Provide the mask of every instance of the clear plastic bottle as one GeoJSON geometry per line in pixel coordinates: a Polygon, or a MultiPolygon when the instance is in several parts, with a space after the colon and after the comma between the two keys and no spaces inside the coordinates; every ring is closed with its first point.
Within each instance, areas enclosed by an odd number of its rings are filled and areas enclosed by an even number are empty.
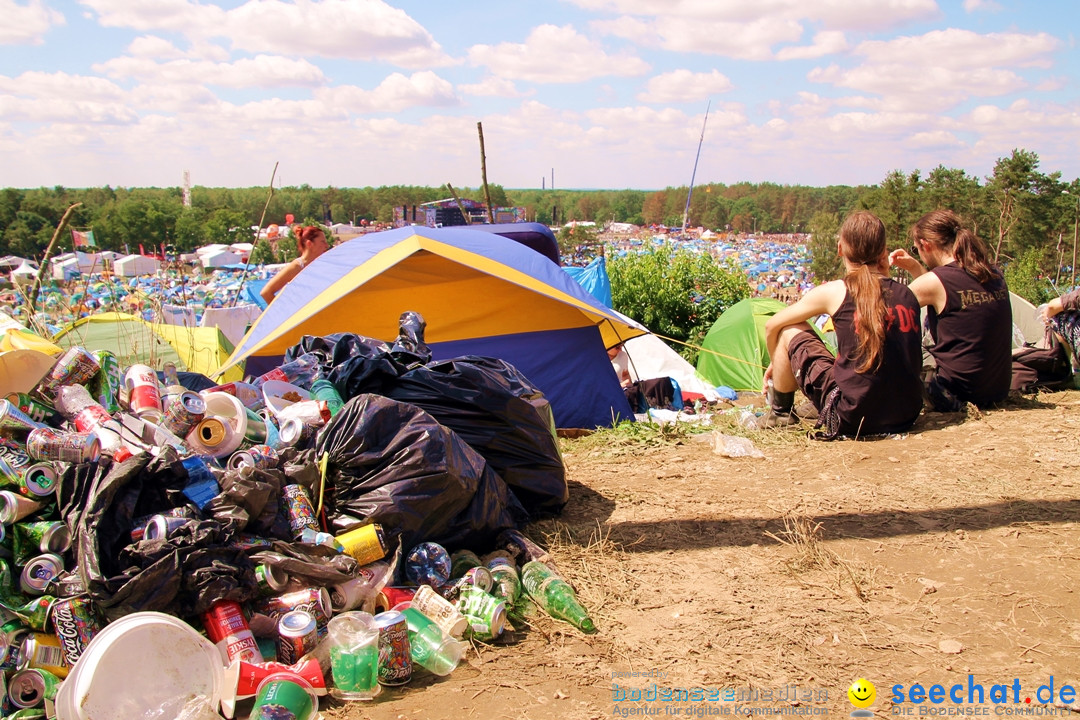
{"type": "Polygon", "coordinates": [[[71,421],[79,432],[88,433],[93,432],[100,439],[102,451],[111,456],[125,446],[120,436],[121,426],[101,404],[96,401],[84,385],[64,385],[57,388],[56,401],[56,409],[67,419],[71,421]]]}
{"type": "Polygon", "coordinates": [[[436,675],[441,676],[449,675],[457,666],[465,650],[465,644],[448,635],[432,620],[412,606],[400,609],[407,621],[412,661],[436,675]]]}
{"type": "Polygon", "coordinates": [[[584,608],[577,599],[573,588],[543,563],[536,561],[529,561],[522,568],[522,583],[531,598],[554,618],[567,621],[586,633],[596,632],[597,628],[584,608]]]}
{"type": "Polygon", "coordinates": [[[303,389],[308,390],[320,366],[319,356],[313,353],[305,353],[294,360],[287,362],[276,368],[254,379],[251,384],[260,389],[265,382],[271,380],[277,380],[293,384],[303,389]]]}

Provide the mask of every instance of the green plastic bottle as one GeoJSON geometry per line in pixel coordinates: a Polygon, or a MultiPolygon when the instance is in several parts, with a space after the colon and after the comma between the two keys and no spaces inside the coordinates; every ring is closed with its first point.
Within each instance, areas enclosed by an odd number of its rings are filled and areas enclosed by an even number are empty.
{"type": "Polygon", "coordinates": [[[508,607],[512,607],[521,595],[522,585],[516,568],[510,560],[504,557],[499,557],[489,562],[488,568],[492,575],[493,585],[491,594],[504,600],[508,607]]]}
{"type": "Polygon", "coordinates": [[[322,378],[318,378],[311,383],[311,392],[313,399],[326,401],[331,416],[335,415],[342,409],[344,402],[335,385],[328,380],[322,378]]]}
{"type": "Polygon", "coordinates": [[[521,578],[526,591],[532,599],[554,618],[567,621],[586,633],[596,632],[597,628],[582,605],[580,604],[572,587],[558,576],[544,563],[537,561],[529,561],[522,567],[521,578]]]}

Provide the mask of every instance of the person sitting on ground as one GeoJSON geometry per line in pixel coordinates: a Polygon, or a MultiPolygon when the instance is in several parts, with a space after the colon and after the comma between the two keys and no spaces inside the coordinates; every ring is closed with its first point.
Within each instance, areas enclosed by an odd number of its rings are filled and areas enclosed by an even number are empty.
{"type": "Polygon", "coordinates": [[[982,409],[992,406],[1006,399],[1010,389],[1012,362],[1012,313],[1009,293],[1002,272],[989,261],[986,245],[971,230],[964,228],[958,216],[950,210],[934,210],[921,217],[910,229],[912,253],[899,248],[889,255],[890,264],[907,272],[914,278],[909,286],[921,305],[927,307],[927,322],[933,345],[928,349],[937,365],[925,382],[927,398],[933,409],[942,412],[961,412],[969,401],[982,409]],[[926,266],[914,258],[916,253],[926,266]]]}
{"type": "Polygon", "coordinates": [[[629,371],[629,357],[622,343],[608,349],[607,353],[621,385],[624,389],[634,384],[629,371]]]}
{"type": "Polygon", "coordinates": [[[796,389],[800,389],[818,410],[818,426],[825,429],[818,437],[830,439],[843,435],[859,437],[874,434],[904,432],[914,424],[922,408],[921,359],[918,300],[906,286],[890,278],[885,226],[874,214],[860,210],[848,216],[841,227],[837,248],[846,269],[846,277],[812,288],[797,302],[777,312],[766,324],[766,337],[771,361],[763,376],[769,407],[758,423],[762,427],[790,425],[798,422],[792,411],[796,389]],[[838,352],[835,358],[806,321],[824,313],[831,316],[836,331],[838,352]]]}
{"type": "Polygon", "coordinates": [[[267,303],[271,302],[278,292],[296,276],[305,267],[330,248],[322,228],[315,226],[303,226],[295,229],[294,233],[300,255],[289,263],[267,282],[259,294],[267,303]]]}
{"type": "Polygon", "coordinates": [[[1080,287],[1070,292],[1060,296],[1039,307],[1039,316],[1043,323],[1054,332],[1058,340],[1064,343],[1070,351],[1073,367],[1080,367],[1080,287]]]}

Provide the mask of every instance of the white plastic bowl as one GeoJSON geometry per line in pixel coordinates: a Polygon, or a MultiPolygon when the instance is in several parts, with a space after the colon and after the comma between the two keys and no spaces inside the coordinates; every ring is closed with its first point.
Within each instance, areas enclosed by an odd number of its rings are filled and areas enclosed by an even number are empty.
{"type": "Polygon", "coordinates": [[[87,646],[75,667],[61,686],[56,697],[57,720],[114,720],[118,718],[175,717],[192,696],[201,695],[208,699],[210,707],[217,709],[222,697],[224,670],[217,647],[188,624],[170,615],[156,612],[139,612],[124,617],[106,626],[87,646]]]}
{"type": "Polygon", "coordinates": [[[280,411],[298,401],[291,399],[286,399],[285,395],[297,396],[302,400],[311,400],[311,393],[291,383],[275,380],[265,381],[261,388],[265,405],[270,414],[276,419],[280,411]]]}

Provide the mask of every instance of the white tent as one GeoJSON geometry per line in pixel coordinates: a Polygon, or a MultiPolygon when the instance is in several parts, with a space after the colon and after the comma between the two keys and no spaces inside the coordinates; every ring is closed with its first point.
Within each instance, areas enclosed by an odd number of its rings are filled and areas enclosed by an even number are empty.
{"type": "Polygon", "coordinates": [[[117,259],[114,263],[114,274],[121,277],[131,277],[141,275],[147,275],[156,273],[160,268],[161,262],[155,258],[139,255],[130,255],[117,259]]]}
{"type": "Polygon", "coordinates": [[[658,337],[650,333],[625,341],[624,347],[630,359],[629,368],[631,379],[635,381],[669,377],[675,380],[682,391],[701,394],[709,401],[718,401],[720,398],[712,385],[698,376],[694,367],[658,337]]]}
{"type": "Polygon", "coordinates": [[[33,282],[38,273],[38,269],[34,268],[27,260],[23,260],[21,264],[11,272],[12,283],[21,284],[29,284],[33,282]]]}
{"type": "Polygon", "coordinates": [[[1014,330],[1014,348],[1022,347],[1022,343],[1034,345],[1041,348],[1047,347],[1046,329],[1037,317],[1037,308],[1031,303],[1017,294],[1010,292],[1010,297],[1014,330]]]}
{"type": "Polygon", "coordinates": [[[200,262],[204,268],[221,267],[228,265],[240,263],[241,261],[240,256],[232,252],[226,250],[223,250],[211,253],[205,253],[200,255],[200,262]]]}

